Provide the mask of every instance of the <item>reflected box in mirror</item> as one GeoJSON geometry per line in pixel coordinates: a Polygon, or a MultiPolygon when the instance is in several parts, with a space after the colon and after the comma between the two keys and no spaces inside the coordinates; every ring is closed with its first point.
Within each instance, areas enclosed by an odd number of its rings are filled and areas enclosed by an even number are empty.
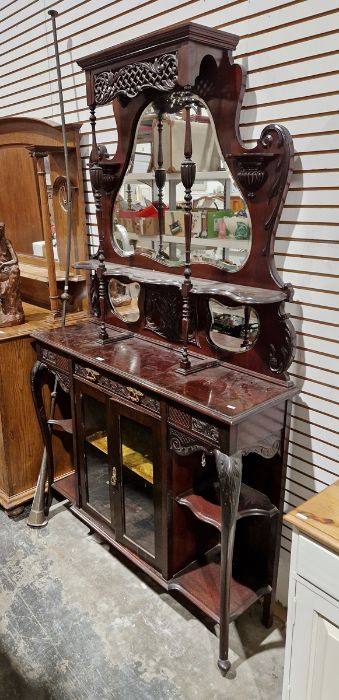
{"type": "Polygon", "coordinates": [[[136,218],[132,217],[119,216],[116,220],[118,224],[119,224],[123,225],[126,229],[128,233],[138,233],[138,221],[136,218]]]}
{"type": "Polygon", "coordinates": [[[192,236],[194,236],[198,237],[201,235],[202,227],[202,212],[200,211],[193,211],[192,214],[192,236]]]}
{"type": "Polygon", "coordinates": [[[237,223],[235,214],[232,209],[216,210],[208,211],[208,221],[207,232],[208,238],[227,238],[234,235],[237,223]]]}
{"type": "Polygon", "coordinates": [[[141,217],[136,219],[138,227],[138,231],[139,235],[144,236],[157,236],[159,232],[159,223],[157,217],[141,217]]]}
{"type": "Polygon", "coordinates": [[[184,236],[184,210],[176,210],[172,211],[167,209],[165,212],[165,235],[180,236],[184,236]]]}

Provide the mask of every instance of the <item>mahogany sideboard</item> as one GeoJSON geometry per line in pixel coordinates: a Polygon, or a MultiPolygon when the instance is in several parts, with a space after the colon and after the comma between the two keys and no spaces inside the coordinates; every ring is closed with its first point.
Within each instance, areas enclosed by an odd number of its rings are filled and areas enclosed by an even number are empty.
{"type": "Polygon", "coordinates": [[[245,79],[242,68],[233,62],[232,53],[238,42],[237,36],[193,23],[151,34],[80,59],[79,64],[85,71],[92,137],[89,170],[98,223],[99,245],[96,255],[73,266],[90,274],[90,321],[81,327],[34,333],[39,358],[32,375],[34,398],[47,449],[49,496],[43,516],[47,513],[52,489],[69,497],[72,511],[167,590],[176,590],[220,624],[219,669],[225,674],[228,670],[228,623],[255,601],[263,597],[263,622],[270,626],[276,585],[288,433],[288,403],[297,390],[286,373],[294,354],[295,335],[284,306],[294,292],[279,276],[273,257],[275,235],[292,173],[293,143],[285,126],[267,124],[252,149],[246,149],[239,136],[239,117],[245,79]],[[51,436],[62,431],[72,436],[75,474],[54,484],[51,436]],[[103,143],[97,143],[96,110],[111,103],[118,144],[112,157],[103,143]],[[41,390],[52,375],[57,378],[62,417],[47,417],[41,390]],[[223,188],[222,209],[208,208],[213,181],[223,188]],[[236,213],[230,207],[230,186],[242,205],[236,213]],[[202,209],[194,207],[194,193],[201,193],[202,209]]]}
{"type": "Polygon", "coordinates": [[[204,369],[198,375],[182,376],[175,372],[179,357],[178,352],[141,338],[131,337],[112,345],[97,346],[97,325],[91,321],[79,326],[34,333],[39,359],[34,368],[32,377],[34,396],[51,463],[53,459],[47,419],[43,406],[42,389],[46,377],[51,373],[58,378],[62,392],[69,395],[68,413],[61,419],[53,421],[53,428],[72,433],[75,473],[54,483],[53,489],[70,499],[73,512],[167,590],[177,590],[220,624],[220,669],[228,671],[228,625],[252,603],[264,595],[263,621],[270,626],[276,583],[285,467],[286,415],[288,402],[297,390],[234,368],[222,366],[204,369]],[[129,453],[134,453],[134,463],[129,461],[129,453]]]}

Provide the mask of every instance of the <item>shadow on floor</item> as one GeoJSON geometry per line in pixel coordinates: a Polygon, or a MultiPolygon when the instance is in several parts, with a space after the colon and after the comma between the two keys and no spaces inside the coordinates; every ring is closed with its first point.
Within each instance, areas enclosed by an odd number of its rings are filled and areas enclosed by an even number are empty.
{"type": "Polygon", "coordinates": [[[0,696],[1,700],[53,700],[54,696],[52,689],[45,687],[48,683],[48,679],[44,682],[40,683],[23,677],[13,664],[12,660],[6,655],[0,647],[0,696]]]}

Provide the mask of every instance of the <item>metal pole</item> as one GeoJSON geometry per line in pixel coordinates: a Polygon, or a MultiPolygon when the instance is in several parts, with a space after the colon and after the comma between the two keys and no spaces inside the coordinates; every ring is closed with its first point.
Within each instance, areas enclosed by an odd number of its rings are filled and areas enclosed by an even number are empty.
{"type": "MultiPolygon", "coordinates": [[[[51,16],[57,73],[60,110],[65,163],[65,169],[68,205],[67,206],[67,234],[66,257],[64,290],[61,296],[62,302],[62,310],[61,325],[65,326],[67,301],[70,301],[69,288],[70,256],[71,252],[72,222],[72,191],[69,173],[69,169],[67,139],[65,119],[62,89],[62,84],[55,18],[59,15],[54,9],[47,12],[51,16]]],[[[36,490],[31,510],[26,524],[32,527],[42,527],[47,524],[45,511],[49,506],[50,491],[51,483],[48,484],[47,508],[46,505],[45,486],[48,469],[46,447],[44,449],[36,490]]],[[[56,403],[56,397],[58,381],[55,377],[50,410],[50,420],[53,419],[56,403]]]]}
{"type": "Polygon", "coordinates": [[[69,171],[67,140],[65,118],[62,88],[62,84],[60,64],[56,25],[56,18],[59,13],[55,10],[49,10],[48,13],[51,17],[56,64],[57,72],[60,109],[65,163],[65,170],[68,202],[67,211],[67,237],[65,274],[64,291],[61,296],[62,302],[62,325],[65,325],[66,309],[67,302],[70,298],[69,291],[69,276],[70,264],[71,242],[72,214],[72,192],[69,171]]]}

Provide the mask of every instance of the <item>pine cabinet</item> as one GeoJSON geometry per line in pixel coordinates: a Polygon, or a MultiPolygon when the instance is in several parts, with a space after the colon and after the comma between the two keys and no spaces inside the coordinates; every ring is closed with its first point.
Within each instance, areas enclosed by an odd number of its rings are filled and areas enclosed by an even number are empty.
{"type": "Polygon", "coordinates": [[[284,677],[283,700],[336,700],[338,695],[339,633],[339,540],[335,531],[338,523],[339,503],[339,482],[290,513],[286,518],[294,527],[293,535],[289,592],[285,669],[284,677]]]}

